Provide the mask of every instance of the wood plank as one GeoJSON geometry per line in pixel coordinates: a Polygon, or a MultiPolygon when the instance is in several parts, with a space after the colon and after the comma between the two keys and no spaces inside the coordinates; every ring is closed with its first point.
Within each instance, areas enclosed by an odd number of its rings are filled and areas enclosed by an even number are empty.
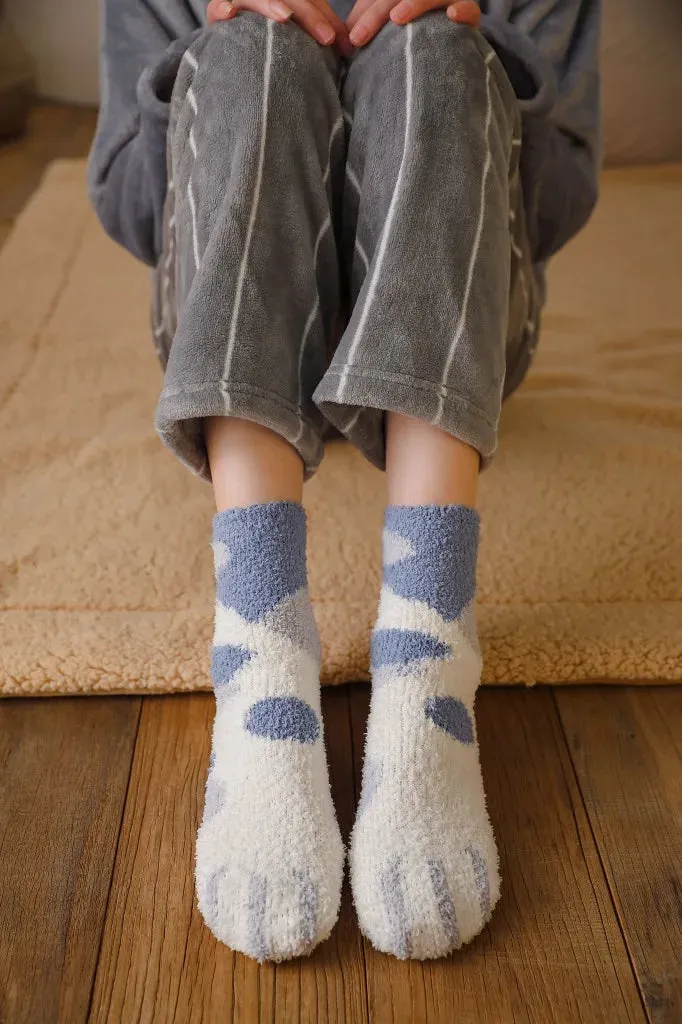
{"type": "MultiPolygon", "coordinates": [[[[502,691],[486,687],[478,699],[479,734],[490,809],[499,841],[504,893],[490,925],[475,942],[446,960],[408,964],[366,949],[371,1024],[449,1021],[550,1024],[643,1021],[645,1016],[582,804],[550,691],[502,691]]],[[[353,732],[358,775],[368,696],[360,690],[353,698],[353,732]]]]}
{"type": "Polygon", "coordinates": [[[215,1020],[270,1021],[274,997],[274,967],[264,971],[218,944],[203,925],[194,901],[193,848],[203,803],[203,788],[209,758],[213,703],[211,695],[145,697],[92,1001],[90,1020],[102,1022],[119,1021],[207,1022],[215,1020]]]}
{"type": "MultiPolygon", "coordinates": [[[[194,904],[194,841],[203,803],[203,790],[210,749],[213,701],[211,696],[197,695],[145,699],[91,1010],[92,1022],[120,1020],[179,1022],[219,1022],[292,1021],[363,1021],[362,1008],[366,1003],[357,934],[353,930],[347,893],[341,927],[308,959],[281,966],[260,965],[217,942],[205,926],[194,904]]],[[[343,706],[342,693],[324,698],[325,722],[333,760],[336,794],[342,807],[349,801],[339,780],[338,766],[344,750],[349,751],[347,706],[343,706]]]]}
{"type": "MultiPolygon", "coordinates": [[[[309,958],[278,965],[276,969],[275,1021],[279,1024],[287,1024],[300,1021],[315,1024],[334,1021],[364,1024],[368,1018],[363,941],[357,926],[348,880],[346,874],[339,920],[330,938],[309,958]]],[[[355,791],[353,773],[353,753],[350,729],[349,689],[346,685],[324,690],[322,701],[326,744],[331,777],[332,794],[344,840],[347,844],[355,815],[355,791]]]]}
{"type": "Polygon", "coordinates": [[[593,831],[636,972],[650,1020],[659,1024],[677,1024],[682,1018],[682,689],[673,687],[608,687],[556,690],[555,697],[593,831]]]}
{"type": "Polygon", "coordinates": [[[90,698],[11,700],[0,701],[0,975],[0,1020],[13,1024],[52,1022],[75,1024],[86,1021],[141,705],[138,698],[90,698]]]}

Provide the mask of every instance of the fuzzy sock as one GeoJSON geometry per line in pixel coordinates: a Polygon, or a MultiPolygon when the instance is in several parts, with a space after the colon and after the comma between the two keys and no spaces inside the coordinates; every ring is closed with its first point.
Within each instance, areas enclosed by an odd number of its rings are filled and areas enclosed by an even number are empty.
{"type": "Polygon", "coordinates": [[[305,511],[299,504],[276,502],[221,512],[214,517],[214,548],[217,595],[212,671],[216,700],[216,714],[203,820],[197,837],[196,878],[199,909],[218,940],[259,960],[279,960],[308,953],[331,932],[338,915],[343,871],[344,850],[331,798],[322,727],[319,678],[320,648],[307,588],[305,511]]]}
{"type": "Polygon", "coordinates": [[[473,509],[455,505],[395,507],[387,509],[383,539],[384,577],[377,624],[372,639],[372,695],[367,731],[362,793],[351,842],[350,860],[353,894],[361,928],[376,948],[403,958],[441,957],[469,940],[484,927],[499,896],[498,856],[485,802],[474,718],[474,700],[482,669],[474,613],[475,579],[479,518],[473,509]]]}

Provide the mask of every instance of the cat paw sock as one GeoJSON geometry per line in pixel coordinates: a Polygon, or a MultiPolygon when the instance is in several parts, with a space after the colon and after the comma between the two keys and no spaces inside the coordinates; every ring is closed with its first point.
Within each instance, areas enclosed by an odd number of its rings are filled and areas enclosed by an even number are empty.
{"type": "Polygon", "coordinates": [[[199,909],[218,940],[259,960],[279,960],[308,953],[328,936],[338,916],[343,870],[344,850],[331,798],[320,710],[319,644],[307,587],[305,510],[298,504],[275,502],[221,512],[214,517],[213,543],[217,586],[217,598],[212,666],[216,712],[203,820],[197,837],[196,878],[199,909]]]}
{"type": "Polygon", "coordinates": [[[485,801],[474,718],[474,701],[481,671],[474,607],[479,520],[474,509],[454,506],[397,506],[387,509],[383,539],[384,575],[378,618],[371,645],[372,692],[367,731],[361,799],[351,841],[350,862],[353,894],[361,928],[376,948],[403,958],[442,957],[471,939],[484,927],[498,898],[500,886],[497,851],[485,801]]]}

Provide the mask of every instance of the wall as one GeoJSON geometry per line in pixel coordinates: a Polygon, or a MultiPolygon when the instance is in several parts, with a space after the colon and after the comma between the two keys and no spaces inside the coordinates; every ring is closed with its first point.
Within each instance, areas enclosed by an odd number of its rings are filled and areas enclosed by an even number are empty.
{"type": "MultiPolygon", "coordinates": [[[[605,143],[607,162],[620,163],[682,159],[682,135],[679,112],[682,107],[682,0],[604,0],[603,86],[605,143]]],[[[6,12],[24,46],[36,63],[39,95],[65,101],[96,104],[98,97],[98,0],[5,0],[6,12]]]]}
{"type": "Polygon", "coordinates": [[[64,101],[86,104],[96,104],[98,100],[98,0],[4,0],[5,12],[26,50],[33,59],[37,74],[37,87],[40,95],[64,101]]]}

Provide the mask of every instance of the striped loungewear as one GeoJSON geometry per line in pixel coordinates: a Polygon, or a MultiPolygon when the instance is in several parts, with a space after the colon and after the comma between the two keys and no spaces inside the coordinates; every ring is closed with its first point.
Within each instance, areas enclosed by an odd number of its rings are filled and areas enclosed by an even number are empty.
{"type": "Polygon", "coordinates": [[[298,449],[309,477],[321,462],[326,427],[332,424],[380,468],[385,462],[384,411],[395,411],[431,422],[475,447],[485,463],[495,452],[501,401],[523,378],[536,343],[541,298],[531,263],[519,173],[521,126],[518,104],[504,68],[484,37],[436,12],[401,28],[390,23],[347,63],[296,27],[249,14],[200,32],[185,54],[173,90],[168,138],[168,183],[162,256],[155,273],[153,327],[165,377],[156,415],[160,437],[191,470],[210,480],[201,418],[226,414],[251,419],[276,431],[298,449]]]}

